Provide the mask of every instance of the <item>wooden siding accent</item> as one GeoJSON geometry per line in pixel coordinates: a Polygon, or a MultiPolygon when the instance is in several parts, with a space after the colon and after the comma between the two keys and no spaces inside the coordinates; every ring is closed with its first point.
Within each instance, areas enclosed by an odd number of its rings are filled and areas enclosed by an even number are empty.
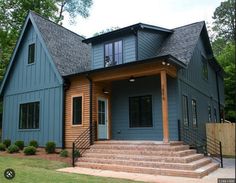
{"type": "Polygon", "coordinates": [[[162,70],[165,70],[167,74],[173,77],[176,77],[177,70],[174,66],[170,65],[171,66],[162,65],[159,61],[158,63],[154,62],[150,63],[145,63],[134,65],[127,66],[122,68],[116,69],[115,70],[111,69],[104,72],[96,73],[92,74],[93,80],[94,81],[111,81],[118,80],[127,79],[132,76],[135,77],[139,77],[155,75],[160,74],[162,70]]]}
{"type": "Polygon", "coordinates": [[[90,117],[89,119],[90,105],[89,101],[90,103],[89,89],[90,85],[89,84],[89,80],[85,77],[81,76],[79,77],[75,77],[70,80],[71,84],[69,89],[66,91],[65,98],[65,147],[67,148],[71,148],[72,146],[73,141],[85,130],[89,127],[90,117]],[[82,95],[82,121],[82,125],[72,125],[72,98],[72,97],[80,95],[82,95]]]}
{"type": "Polygon", "coordinates": [[[168,116],[168,105],[167,88],[167,80],[166,71],[161,71],[161,88],[162,104],[162,111],[163,127],[163,141],[164,143],[168,143],[169,141],[169,137],[168,116]]]}

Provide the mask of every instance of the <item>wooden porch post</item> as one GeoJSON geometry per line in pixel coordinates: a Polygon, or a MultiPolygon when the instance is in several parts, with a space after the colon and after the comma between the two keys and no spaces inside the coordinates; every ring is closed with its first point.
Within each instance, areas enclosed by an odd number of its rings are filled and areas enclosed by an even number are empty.
{"type": "Polygon", "coordinates": [[[163,141],[164,143],[168,143],[169,142],[169,138],[168,121],[168,106],[167,89],[167,81],[166,72],[167,71],[163,70],[161,72],[161,88],[162,104],[162,113],[163,129],[163,141]]]}

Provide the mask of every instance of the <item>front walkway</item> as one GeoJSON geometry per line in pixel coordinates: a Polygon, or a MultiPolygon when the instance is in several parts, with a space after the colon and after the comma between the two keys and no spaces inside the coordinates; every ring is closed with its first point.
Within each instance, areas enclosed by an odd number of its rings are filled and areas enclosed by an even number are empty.
{"type": "Polygon", "coordinates": [[[235,159],[224,159],[224,168],[220,168],[215,171],[209,175],[202,178],[203,179],[188,178],[178,177],[166,176],[152,175],[133,173],[118,172],[105,170],[90,169],[77,167],[73,168],[72,167],[60,169],[56,171],[71,173],[74,173],[90,175],[105,177],[119,178],[132,180],[139,181],[149,182],[158,183],[210,183],[217,183],[217,178],[235,178],[235,159]]]}

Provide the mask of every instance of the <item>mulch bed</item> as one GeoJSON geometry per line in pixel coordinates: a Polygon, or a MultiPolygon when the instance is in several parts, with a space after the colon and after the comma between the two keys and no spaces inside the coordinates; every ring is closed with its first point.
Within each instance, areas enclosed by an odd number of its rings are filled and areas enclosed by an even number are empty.
{"type": "Polygon", "coordinates": [[[46,153],[44,148],[37,148],[37,150],[36,155],[28,155],[26,156],[23,152],[23,151],[18,152],[20,153],[15,153],[11,154],[6,152],[8,151],[0,151],[0,156],[16,157],[21,158],[32,158],[43,159],[53,161],[58,161],[66,163],[70,166],[72,161],[70,156],[68,157],[60,157],[60,151],[58,150],[56,150],[56,153],[52,154],[48,154],[46,153]]]}

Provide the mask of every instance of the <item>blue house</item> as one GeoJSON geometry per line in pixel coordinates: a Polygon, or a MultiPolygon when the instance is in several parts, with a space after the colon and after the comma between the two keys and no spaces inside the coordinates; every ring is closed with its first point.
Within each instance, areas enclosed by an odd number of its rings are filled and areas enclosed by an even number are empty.
{"type": "Polygon", "coordinates": [[[220,122],[223,114],[224,102],[223,70],[214,57],[207,32],[205,22],[198,22],[172,29],[168,29],[140,23],[90,38],[86,39],[42,17],[34,12],[30,12],[26,19],[3,81],[0,90],[3,101],[3,116],[2,139],[23,140],[26,144],[31,140],[37,140],[42,147],[49,141],[55,141],[58,148],[71,148],[73,142],[77,142],[83,139],[89,144],[101,140],[137,140],[160,141],[164,143],[181,140],[181,129],[187,129],[205,135],[205,122],[220,122]]]}

